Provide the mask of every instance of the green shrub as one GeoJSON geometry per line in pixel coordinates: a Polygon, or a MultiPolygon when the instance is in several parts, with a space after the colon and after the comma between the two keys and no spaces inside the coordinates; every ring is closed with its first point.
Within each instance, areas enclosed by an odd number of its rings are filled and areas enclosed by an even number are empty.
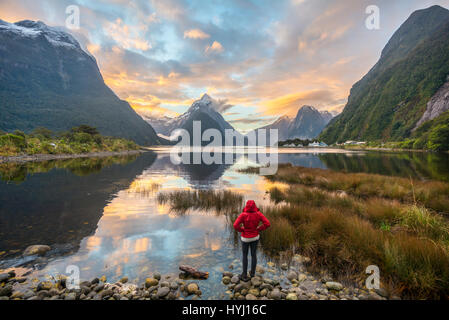
{"type": "Polygon", "coordinates": [[[85,133],[93,136],[94,135],[99,135],[99,134],[98,130],[94,127],[93,127],[86,125],[80,125],[82,126],[72,128],[71,131],[74,133],[85,133]]]}
{"type": "Polygon", "coordinates": [[[22,136],[11,134],[7,134],[0,137],[0,145],[9,145],[14,146],[20,149],[21,149],[25,148],[26,144],[25,138],[22,136]]]}
{"type": "Polygon", "coordinates": [[[93,139],[91,135],[87,133],[81,132],[76,132],[73,137],[74,141],[81,143],[89,143],[93,141],[93,139]]]}
{"type": "Polygon", "coordinates": [[[441,151],[448,151],[449,149],[449,124],[442,124],[435,127],[430,131],[429,135],[429,139],[427,143],[427,148],[431,150],[440,152],[441,151]]]}
{"type": "Polygon", "coordinates": [[[32,135],[37,136],[41,136],[46,139],[50,139],[53,135],[53,132],[50,130],[46,128],[42,127],[37,127],[39,128],[35,128],[32,132],[32,135]]]}

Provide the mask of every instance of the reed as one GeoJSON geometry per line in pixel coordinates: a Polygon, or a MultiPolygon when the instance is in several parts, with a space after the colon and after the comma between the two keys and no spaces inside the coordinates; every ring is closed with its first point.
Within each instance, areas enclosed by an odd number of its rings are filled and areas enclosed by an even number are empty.
{"type": "MultiPolygon", "coordinates": [[[[439,212],[449,213],[449,183],[438,181],[425,181],[413,180],[406,178],[386,176],[374,174],[356,173],[345,173],[313,168],[295,167],[289,164],[284,165],[280,165],[277,173],[271,176],[267,176],[268,179],[287,183],[312,187],[316,187],[327,191],[336,192],[344,191],[345,193],[365,199],[373,197],[377,197],[395,200],[405,203],[417,204],[439,212]]],[[[248,168],[240,171],[253,174],[258,172],[256,168],[248,168]]]]}
{"type": "Polygon", "coordinates": [[[158,202],[162,204],[168,204],[173,211],[184,213],[190,209],[197,209],[210,210],[212,209],[219,213],[231,213],[240,210],[243,206],[243,196],[237,193],[225,190],[220,191],[208,190],[178,190],[180,191],[164,192],[159,193],[157,197],[158,202]]]}

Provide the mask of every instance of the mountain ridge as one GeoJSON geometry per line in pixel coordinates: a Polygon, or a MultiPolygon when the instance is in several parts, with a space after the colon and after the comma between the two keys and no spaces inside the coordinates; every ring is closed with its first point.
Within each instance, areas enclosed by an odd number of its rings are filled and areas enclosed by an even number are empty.
{"type": "Polygon", "coordinates": [[[407,19],[393,35],[385,47],[379,60],[367,74],[351,88],[348,101],[342,113],[331,121],[319,137],[329,144],[349,140],[380,141],[389,141],[402,140],[411,136],[414,128],[426,109],[426,104],[444,83],[449,71],[449,10],[438,6],[416,11],[407,19]]]}
{"type": "Polygon", "coordinates": [[[272,123],[263,127],[256,129],[255,131],[262,129],[268,130],[267,135],[269,137],[269,129],[278,129],[278,140],[280,141],[297,138],[302,139],[315,139],[333,117],[331,113],[327,111],[318,111],[314,106],[303,105],[298,111],[295,117],[282,116],[272,123]]]}
{"type": "Polygon", "coordinates": [[[6,131],[21,130],[28,133],[37,127],[45,127],[56,132],[65,131],[73,127],[85,124],[96,127],[101,134],[129,139],[141,145],[155,145],[163,143],[151,126],[144,121],[131,107],[126,101],[120,100],[105,83],[94,57],[82,49],[78,41],[70,34],[57,27],[50,27],[40,21],[23,20],[15,23],[11,23],[0,20],[0,105],[0,129],[6,131]]]}

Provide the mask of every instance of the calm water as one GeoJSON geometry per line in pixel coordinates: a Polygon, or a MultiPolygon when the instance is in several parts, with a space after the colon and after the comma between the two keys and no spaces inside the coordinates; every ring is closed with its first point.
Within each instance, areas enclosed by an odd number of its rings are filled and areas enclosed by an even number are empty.
{"type": "MultiPolygon", "coordinates": [[[[138,156],[117,157],[98,159],[80,159],[21,164],[0,164],[0,268],[20,265],[26,262],[19,254],[30,244],[49,244],[52,248],[49,261],[34,261],[36,278],[51,274],[65,273],[67,265],[77,265],[80,269],[82,279],[91,279],[97,276],[106,275],[109,281],[115,281],[126,275],[132,281],[141,282],[153,272],[178,274],[178,264],[188,264],[210,272],[210,279],[201,282],[204,298],[224,296],[225,287],[220,282],[222,271],[234,264],[234,271],[239,271],[240,249],[237,235],[230,228],[226,216],[204,211],[193,211],[181,216],[171,212],[167,206],[158,204],[156,197],[159,191],[199,189],[226,189],[241,193],[247,199],[253,199],[261,206],[268,203],[265,192],[270,186],[263,177],[238,173],[238,169],[255,163],[248,163],[242,155],[236,154],[233,165],[172,165],[167,149],[157,149],[138,156]]],[[[429,179],[449,180],[449,156],[423,153],[382,153],[348,152],[318,149],[314,150],[282,150],[278,158],[279,163],[289,162],[296,165],[353,172],[366,172],[429,179]]],[[[259,252],[260,261],[263,265],[269,259],[259,252]]]]}

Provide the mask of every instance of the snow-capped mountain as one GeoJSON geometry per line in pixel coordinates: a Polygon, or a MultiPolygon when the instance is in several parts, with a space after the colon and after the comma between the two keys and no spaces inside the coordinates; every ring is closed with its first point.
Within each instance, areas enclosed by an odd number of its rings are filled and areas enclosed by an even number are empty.
{"type": "Polygon", "coordinates": [[[0,20],[0,129],[6,131],[20,130],[28,132],[37,127],[45,127],[55,132],[65,131],[75,126],[86,124],[96,127],[102,134],[130,139],[142,145],[154,145],[162,142],[150,125],[137,115],[127,102],[119,99],[105,84],[95,59],[87,52],[83,50],[79,42],[61,27],[51,27],[40,21],[27,20],[11,23],[0,20]]]}
{"type": "Polygon", "coordinates": [[[87,52],[82,49],[78,41],[62,27],[50,27],[41,21],[24,20],[16,23],[10,23],[0,19],[0,32],[5,31],[15,34],[19,37],[25,38],[35,39],[39,37],[45,37],[48,42],[55,46],[62,46],[77,50],[78,50],[83,54],[87,54],[91,58],[95,60],[95,58],[87,52]]]}
{"type": "Polygon", "coordinates": [[[169,118],[165,117],[157,119],[155,118],[145,118],[145,120],[153,126],[158,134],[168,137],[177,129],[184,129],[188,131],[192,138],[193,128],[193,121],[201,121],[201,133],[210,128],[213,128],[219,130],[224,138],[226,129],[234,129],[232,125],[229,124],[217,110],[219,102],[209,96],[210,95],[205,94],[198,100],[194,101],[190,108],[183,114],[175,118],[169,118]]]}
{"type": "Polygon", "coordinates": [[[295,118],[291,118],[287,116],[283,116],[279,118],[271,124],[255,130],[256,132],[261,129],[266,129],[268,138],[267,141],[269,141],[269,129],[278,129],[278,141],[297,138],[304,139],[312,139],[318,136],[319,134],[325,127],[333,117],[331,113],[327,111],[320,112],[315,107],[305,105],[299,109],[295,118]]]}

